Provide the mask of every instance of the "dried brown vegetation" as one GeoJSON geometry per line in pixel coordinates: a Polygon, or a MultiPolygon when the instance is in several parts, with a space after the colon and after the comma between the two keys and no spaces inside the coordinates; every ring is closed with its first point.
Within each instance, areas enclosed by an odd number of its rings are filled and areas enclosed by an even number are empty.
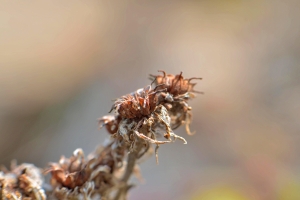
{"type": "MultiPolygon", "coordinates": [[[[158,163],[158,149],[159,145],[173,142],[177,139],[181,140],[185,145],[187,142],[184,138],[174,133],[173,130],[185,123],[187,133],[190,134],[189,125],[192,117],[191,108],[188,104],[189,100],[195,97],[195,93],[200,93],[193,89],[196,84],[190,81],[197,78],[184,79],[181,72],[179,75],[171,75],[161,71],[164,75],[151,75],[152,80],[152,84],[117,99],[114,103],[111,110],[116,114],[105,116],[99,119],[99,128],[105,126],[108,132],[111,136],[107,142],[86,157],[81,149],[77,149],[70,158],[63,157],[56,163],[50,163],[48,168],[43,172],[52,174],[50,182],[51,188],[47,192],[47,197],[51,199],[104,199],[108,200],[112,199],[117,200],[127,198],[127,191],[134,186],[128,183],[130,176],[134,174],[141,179],[138,165],[136,161],[146,154],[150,154],[153,150],[152,144],[155,144],[155,154],[158,163]],[[158,140],[161,136],[166,139],[158,140]]],[[[17,199],[21,198],[36,199],[46,199],[45,193],[42,187],[43,180],[39,180],[41,176],[33,176],[30,169],[39,170],[32,166],[23,165],[13,168],[11,172],[0,172],[0,185],[1,192],[0,197],[3,199],[17,199]]]]}
{"type": "Polygon", "coordinates": [[[45,200],[46,196],[44,190],[43,191],[42,186],[44,179],[40,169],[31,164],[24,163],[18,166],[15,162],[12,162],[10,171],[4,167],[1,168],[0,175],[0,200],[13,200],[26,199],[31,200],[29,199],[45,200]]]}

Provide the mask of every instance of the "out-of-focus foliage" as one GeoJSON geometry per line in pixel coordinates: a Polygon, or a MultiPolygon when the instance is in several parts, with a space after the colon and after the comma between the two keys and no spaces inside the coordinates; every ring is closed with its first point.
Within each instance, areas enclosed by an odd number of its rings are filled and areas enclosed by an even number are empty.
{"type": "Polygon", "coordinates": [[[246,198],[242,193],[237,191],[233,188],[227,186],[225,187],[218,187],[212,188],[209,190],[205,191],[199,195],[194,196],[196,197],[191,198],[191,200],[249,200],[249,198],[246,198]]]}
{"type": "Polygon", "coordinates": [[[300,186],[299,182],[290,181],[290,182],[285,185],[279,190],[278,199],[279,200],[296,200],[300,199],[300,186]]]}

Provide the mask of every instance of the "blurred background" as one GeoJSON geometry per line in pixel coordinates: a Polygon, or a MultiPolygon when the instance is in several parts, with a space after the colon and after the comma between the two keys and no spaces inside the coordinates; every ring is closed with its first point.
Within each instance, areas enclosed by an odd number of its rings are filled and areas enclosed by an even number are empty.
{"type": "Polygon", "coordinates": [[[0,162],[8,166],[12,159],[17,159],[19,163],[30,162],[44,168],[49,161],[58,161],[61,155],[70,156],[75,149],[81,147],[88,154],[109,135],[103,130],[97,130],[97,118],[107,114],[111,107],[113,99],[149,84],[148,74],[156,74],[160,68],[173,75],[182,71],[185,77],[199,76],[203,78],[195,88],[206,93],[191,101],[194,116],[191,129],[196,131],[195,136],[187,136],[184,129],[177,129],[176,133],[187,138],[188,144],[183,146],[180,141],[160,147],[159,156],[160,164],[156,165],[154,156],[141,164],[142,174],[146,181],[130,192],[130,199],[197,200],[300,200],[300,157],[299,153],[300,109],[300,22],[299,1],[295,0],[261,0],[245,1],[241,0],[163,1],[76,1],[23,2],[3,1],[0,8],[0,162]]]}

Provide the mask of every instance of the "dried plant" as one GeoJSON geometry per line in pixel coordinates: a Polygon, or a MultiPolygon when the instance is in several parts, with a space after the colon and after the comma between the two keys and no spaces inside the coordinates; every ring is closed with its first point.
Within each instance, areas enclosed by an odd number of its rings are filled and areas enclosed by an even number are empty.
{"type": "Polygon", "coordinates": [[[36,167],[32,164],[24,163],[18,166],[17,166],[16,162],[12,162],[10,171],[4,167],[1,168],[0,175],[0,199],[3,200],[35,199],[40,200],[45,200],[46,196],[44,190],[43,191],[42,186],[44,179],[40,169],[36,167]]]}
{"type": "MultiPolygon", "coordinates": [[[[140,179],[139,167],[136,161],[146,154],[153,152],[152,144],[155,144],[155,153],[158,164],[158,151],[159,145],[173,142],[177,139],[181,140],[185,144],[188,142],[183,138],[172,131],[185,123],[187,133],[191,135],[189,127],[192,115],[191,108],[188,104],[189,100],[195,97],[195,93],[200,93],[193,89],[196,84],[190,81],[197,78],[184,79],[181,73],[177,75],[166,74],[163,70],[161,75],[151,75],[152,84],[116,99],[110,112],[115,111],[114,115],[105,116],[99,119],[99,128],[105,127],[111,136],[104,144],[89,155],[85,156],[83,150],[77,149],[70,158],[62,156],[58,163],[50,163],[48,168],[43,171],[46,173],[51,173],[51,178],[50,182],[51,188],[47,193],[48,199],[87,199],[120,200],[127,199],[127,191],[134,186],[127,182],[133,173],[140,179]],[[161,137],[166,138],[162,140],[157,139],[161,137]]],[[[22,198],[35,199],[46,199],[44,191],[41,186],[43,182],[41,177],[31,172],[39,170],[32,165],[24,164],[17,167],[13,167],[11,172],[0,172],[1,199],[18,199],[22,198]]]]}
{"type": "Polygon", "coordinates": [[[189,135],[194,134],[190,132],[189,124],[191,123],[192,114],[191,113],[192,108],[188,106],[187,101],[195,97],[195,93],[203,94],[203,92],[195,91],[193,87],[197,84],[190,81],[196,79],[201,80],[203,79],[194,77],[189,79],[183,79],[182,72],[178,75],[167,74],[163,71],[159,70],[164,74],[162,75],[150,75],[150,79],[159,87],[167,90],[167,92],[163,94],[164,99],[160,101],[167,109],[168,107],[168,112],[172,120],[171,124],[173,130],[177,128],[182,124],[186,124],[186,130],[189,135]]]}

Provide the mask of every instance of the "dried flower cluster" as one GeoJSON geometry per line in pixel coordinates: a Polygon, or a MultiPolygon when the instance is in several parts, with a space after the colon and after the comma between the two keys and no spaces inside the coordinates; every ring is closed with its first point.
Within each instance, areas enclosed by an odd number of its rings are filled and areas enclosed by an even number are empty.
{"type": "Polygon", "coordinates": [[[123,139],[119,142],[125,141],[125,143],[130,144],[130,152],[134,150],[135,143],[139,138],[143,140],[145,148],[149,147],[149,143],[153,143],[157,145],[157,149],[159,144],[168,143],[178,138],[186,144],[186,139],[175,134],[172,130],[178,128],[181,124],[186,124],[186,130],[189,135],[192,135],[189,128],[192,116],[191,112],[191,108],[188,104],[188,100],[195,97],[195,93],[202,93],[194,90],[195,83],[191,83],[191,80],[200,78],[196,78],[184,79],[181,72],[179,75],[166,74],[164,71],[160,71],[164,75],[150,75],[150,78],[155,85],[155,89],[151,89],[151,85],[147,86],[127,95],[123,96],[115,101],[111,111],[115,110],[115,116],[105,116],[99,120],[101,127],[105,125],[109,133],[113,134],[116,139],[119,135],[123,139]],[[163,136],[168,140],[158,141],[156,138],[161,135],[163,131],[163,136]],[[141,128],[143,132],[140,131],[141,128]]]}
{"type": "Polygon", "coordinates": [[[188,79],[183,79],[182,72],[178,75],[167,74],[163,71],[159,71],[164,75],[151,75],[150,79],[154,81],[156,85],[163,89],[166,89],[167,92],[162,94],[163,99],[160,102],[167,108],[172,121],[171,126],[173,130],[177,128],[182,124],[186,124],[186,130],[189,135],[192,135],[189,128],[189,124],[191,123],[191,116],[192,118],[191,110],[192,108],[188,106],[187,101],[195,97],[195,93],[204,94],[201,92],[194,90],[195,83],[190,82],[195,79],[202,80],[202,78],[195,78],[195,77],[188,79]]]}
{"type": "MultiPolygon", "coordinates": [[[[189,127],[192,115],[191,108],[188,104],[189,100],[195,97],[195,93],[201,93],[194,90],[195,83],[191,83],[191,80],[201,78],[196,78],[184,79],[181,73],[177,75],[166,74],[163,70],[161,75],[151,75],[152,84],[127,95],[119,98],[115,101],[110,112],[114,110],[115,115],[105,116],[99,119],[99,128],[105,126],[111,137],[104,145],[98,148],[94,152],[86,157],[81,149],[76,149],[70,159],[62,156],[58,163],[50,163],[48,168],[43,172],[51,174],[50,184],[52,188],[47,191],[47,197],[50,199],[91,199],[114,200],[127,199],[127,192],[133,185],[128,184],[129,179],[133,173],[140,180],[139,167],[136,161],[146,154],[153,152],[152,144],[156,145],[155,152],[156,158],[158,163],[158,154],[157,152],[159,145],[172,142],[177,139],[181,140],[186,144],[186,140],[172,131],[181,125],[185,123],[187,133],[191,134],[189,127]],[[164,137],[164,140],[158,140],[159,137],[164,137]]],[[[42,187],[43,180],[37,168],[29,164],[24,164],[17,167],[13,167],[11,172],[0,172],[0,179],[1,199],[46,199],[45,193],[42,187]]]]}
{"type": "Polygon", "coordinates": [[[32,199],[41,200],[45,200],[46,196],[42,186],[44,179],[39,168],[35,167],[33,164],[29,164],[25,163],[18,166],[12,161],[11,170],[9,170],[4,167],[1,168],[0,175],[0,200],[14,200],[25,199],[29,200],[32,199]]]}
{"type": "Polygon", "coordinates": [[[91,197],[99,196],[104,197],[108,194],[105,194],[115,185],[112,175],[115,169],[114,162],[112,158],[111,151],[112,143],[105,148],[101,148],[97,149],[94,153],[85,158],[83,151],[80,149],[75,150],[73,154],[70,158],[66,158],[62,156],[58,163],[50,163],[50,167],[44,172],[51,172],[52,175],[51,180],[51,184],[53,188],[53,195],[58,199],[91,199],[91,197]]]}
{"type": "MultiPolygon", "coordinates": [[[[194,90],[195,83],[190,83],[194,79],[202,79],[200,78],[195,78],[185,79],[181,73],[177,75],[167,74],[163,70],[161,75],[150,75],[150,79],[152,80],[152,84],[127,95],[121,97],[114,102],[111,111],[115,110],[115,116],[104,116],[99,121],[100,127],[106,126],[107,131],[111,134],[118,146],[126,146],[126,150],[129,154],[128,163],[132,162],[141,157],[151,149],[151,144],[156,144],[155,152],[156,158],[158,163],[158,155],[157,151],[160,144],[169,143],[178,139],[182,140],[186,144],[186,140],[182,137],[175,134],[173,130],[184,124],[186,125],[186,130],[189,135],[192,135],[189,126],[192,117],[191,108],[188,104],[189,100],[195,97],[195,93],[203,93],[194,90]],[[158,140],[156,139],[162,135],[166,140],[158,140]],[[150,87],[154,84],[154,88],[150,87]]],[[[130,172],[129,167],[126,172],[130,172]]],[[[126,177],[123,181],[127,181],[126,177]]]]}

